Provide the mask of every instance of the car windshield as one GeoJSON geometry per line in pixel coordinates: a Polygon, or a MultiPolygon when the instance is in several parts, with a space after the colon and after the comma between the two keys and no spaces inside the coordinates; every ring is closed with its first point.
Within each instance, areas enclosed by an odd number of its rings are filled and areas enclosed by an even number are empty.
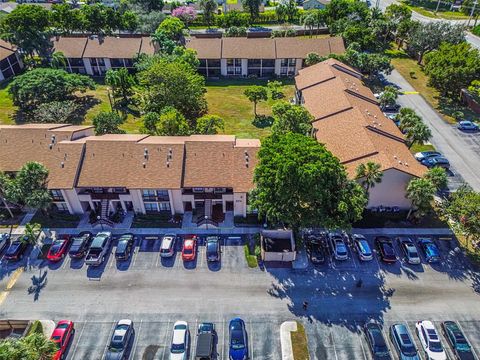
{"type": "Polygon", "coordinates": [[[363,254],[368,256],[371,255],[370,249],[368,244],[366,240],[360,240],[359,242],[359,246],[360,250],[363,254]]]}
{"type": "Polygon", "coordinates": [[[51,340],[55,341],[59,341],[61,338],[61,336],[57,335],[53,336],[52,336],[51,340]]]}
{"type": "Polygon", "coordinates": [[[189,255],[193,253],[193,249],[189,248],[185,248],[184,250],[184,254],[185,254],[189,255]]]}
{"type": "Polygon", "coordinates": [[[210,253],[215,253],[217,250],[217,245],[216,241],[211,241],[207,242],[207,252],[210,253]]]}
{"type": "Polygon", "coordinates": [[[58,324],[57,329],[65,329],[69,326],[68,325],[67,323],[61,323],[63,324],[58,324]]]}
{"type": "Polygon", "coordinates": [[[124,346],[123,341],[123,336],[117,335],[115,335],[112,340],[110,345],[110,349],[115,351],[119,351],[123,349],[124,346]]]}
{"type": "Polygon", "coordinates": [[[124,252],[126,249],[128,242],[127,240],[123,240],[119,242],[117,248],[117,252],[124,252]]]}
{"type": "Polygon", "coordinates": [[[56,240],[51,247],[51,253],[55,254],[59,252],[60,251],[63,244],[63,241],[56,240]]]}
{"type": "Polygon", "coordinates": [[[233,330],[231,337],[231,347],[234,349],[243,349],[245,346],[243,339],[243,336],[242,331],[238,330],[234,331],[233,330]]]}
{"type": "Polygon", "coordinates": [[[430,341],[429,346],[429,350],[433,352],[442,352],[443,350],[441,343],[438,341],[430,341]]]}
{"type": "Polygon", "coordinates": [[[394,251],[392,245],[389,243],[383,243],[383,248],[385,255],[390,255],[388,256],[394,255],[394,251]]]}
{"type": "Polygon", "coordinates": [[[172,344],[171,348],[171,352],[176,354],[179,353],[183,353],[185,350],[185,344],[181,343],[182,344],[172,344]]]}
{"type": "Polygon", "coordinates": [[[413,248],[409,248],[408,251],[408,255],[410,258],[414,258],[418,257],[418,252],[413,248]]]}
{"type": "Polygon", "coordinates": [[[82,245],[84,239],[80,238],[74,238],[72,243],[72,247],[78,247],[82,245]]]}

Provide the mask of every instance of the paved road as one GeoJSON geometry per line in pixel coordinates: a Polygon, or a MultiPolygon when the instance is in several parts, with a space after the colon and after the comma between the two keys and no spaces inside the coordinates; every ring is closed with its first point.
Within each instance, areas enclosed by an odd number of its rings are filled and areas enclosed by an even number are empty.
{"type": "MultiPolygon", "coordinates": [[[[406,107],[413,108],[423,119],[430,128],[432,132],[432,144],[449,159],[452,167],[453,175],[459,175],[477,191],[480,191],[480,173],[478,169],[480,165],[480,134],[467,134],[459,131],[451,125],[445,122],[429,105],[420,94],[400,95],[398,102],[402,107],[406,107]]],[[[395,70],[389,75],[385,77],[388,81],[399,86],[402,91],[415,91],[411,85],[395,70]]],[[[455,187],[459,185],[458,176],[454,179],[455,187]]]]}

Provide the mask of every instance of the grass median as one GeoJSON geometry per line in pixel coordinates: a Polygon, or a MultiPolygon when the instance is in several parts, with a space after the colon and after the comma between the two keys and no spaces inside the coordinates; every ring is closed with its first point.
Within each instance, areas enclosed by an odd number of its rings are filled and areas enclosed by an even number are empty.
{"type": "Polygon", "coordinates": [[[293,355],[295,360],[307,360],[310,358],[309,355],[307,339],[304,326],[299,322],[297,322],[297,332],[291,332],[291,339],[292,343],[293,355]]]}
{"type": "Polygon", "coordinates": [[[246,260],[249,267],[250,268],[256,268],[258,265],[257,256],[256,258],[255,254],[251,254],[250,251],[248,244],[245,244],[244,247],[244,251],[246,260]]]}

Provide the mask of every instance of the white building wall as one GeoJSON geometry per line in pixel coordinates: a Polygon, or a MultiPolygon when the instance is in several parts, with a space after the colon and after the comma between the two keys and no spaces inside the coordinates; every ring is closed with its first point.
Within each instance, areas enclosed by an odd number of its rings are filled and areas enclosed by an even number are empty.
{"type": "Polygon", "coordinates": [[[105,70],[105,72],[112,68],[110,59],[108,58],[104,58],[105,70]]]}
{"type": "Polygon", "coordinates": [[[173,190],[169,190],[169,195],[171,208],[172,210],[172,214],[183,214],[184,212],[183,202],[183,198],[181,189],[175,189],[173,190]]]}
{"type": "Polygon", "coordinates": [[[5,79],[5,78],[1,70],[0,73],[0,81],[6,80],[5,79]]]}
{"type": "Polygon", "coordinates": [[[245,193],[234,193],[233,197],[234,201],[234,216],[239,216],[246,217],[247,209],[247,194],[245,193]]]}
{"type": "Polygon", "coordinates": [[[227,59],[221,59],[221,75],[223,76],[227,76],[227,59]]]}
{"type": "Polygon", "coordinates": [[[74,189],[62,189],[61,191],[62,193],[70,213],[71,214],[83,214],[84,212],[83,208],[82,207],[76,190],[74,189]]]}
{"type": "Polygon", "coordinates": [[[87,74],[89,75],[93,75],[93,72],[91,64],[89,58],[83,58],[82,61],[83,59],[84,66],[87,74]]]}
{"type": "Polygon", "coordinates": [[[129,189],[132,203],[133,205],[134,212],[137,213],[145,214],[145,209],[142,196],[142,191],[138,189],[129,189]]]}
{"type": "Polygon", "coordinates": [[[391,169],[384,171],[381,183],[377,184],[372,188],[370,189],[368,208],[381,206],[397,206],[403,209],[407,209],[410,208],[411,204],[410,200],[405,197],[406,193],[406,188],[413,175],[410,175],[395,169],[391,169]]]}

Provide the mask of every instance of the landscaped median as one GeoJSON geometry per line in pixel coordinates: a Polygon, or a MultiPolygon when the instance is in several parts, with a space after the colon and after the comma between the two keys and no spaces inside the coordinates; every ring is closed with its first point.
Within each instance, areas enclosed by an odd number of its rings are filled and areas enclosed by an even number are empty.
{"type": "Polygon", "coordinates": [[[309,355],[307,339],[304,326],[300,322],[296,321],[288,321],[281,324],[280,331],[281,340],[282,356],[282,360],[307,360],[310,358],[309,355]]]}
{"type": "Polygon", "coordinates": [[[248,241],[244,246],[244,252],[247,263],[250,268],[256,268],[258,265],[258,261],[261,255],[260,238],[260,234],[256,233],[251,241],[248,241]]]}

